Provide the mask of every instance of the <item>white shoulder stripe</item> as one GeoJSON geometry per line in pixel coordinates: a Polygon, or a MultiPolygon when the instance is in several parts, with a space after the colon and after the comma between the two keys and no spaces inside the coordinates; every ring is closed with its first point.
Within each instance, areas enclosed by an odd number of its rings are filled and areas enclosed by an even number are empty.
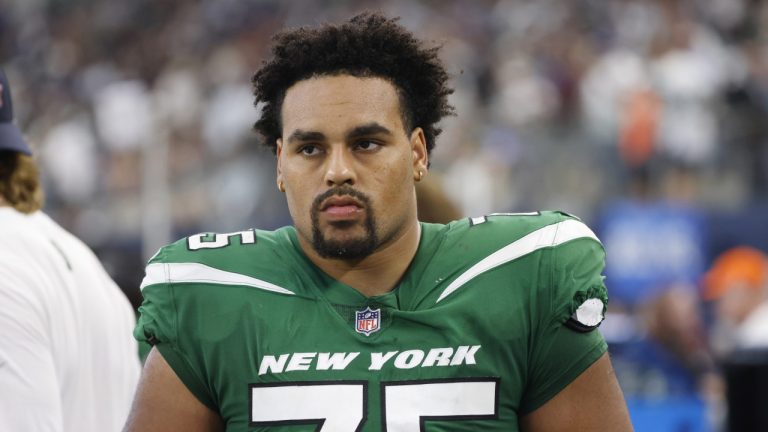
{"type": "Polygon", "coordinates": [[[472,279],[485,272],[542,248],[551,247],[579,238],[591,238],[599,242],[595,234],[582,222],[570,219],[544,227],[532,232],[488,256],[467,270],[451,283],[441,294],[435,303],[439,302],[472,279]]]}
{"type": "Polygon", "coordinates": [[[153,263],[146,266],[146,274],[140,286],[141,290],[148,286],[163,283],[206,283],[228,285],[244,285],[278,293],[294,295],[292,291],[262,280],[240,274],[221,270],[198,263],[153,263]]]}

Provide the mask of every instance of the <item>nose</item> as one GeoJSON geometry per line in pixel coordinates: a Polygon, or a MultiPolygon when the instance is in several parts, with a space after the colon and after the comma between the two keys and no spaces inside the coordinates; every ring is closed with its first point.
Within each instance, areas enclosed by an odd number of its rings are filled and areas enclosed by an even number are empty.
{"type": "Polygon", "coordinates": [[[336,186],[340,186],[345,184],[354,185],[356,178],[353,167],[352,155],[348,154],[348,150],[343,146],[334,147],[329,152],[326,162],[325,179],[327,186],[331,187],[336,186]]]}

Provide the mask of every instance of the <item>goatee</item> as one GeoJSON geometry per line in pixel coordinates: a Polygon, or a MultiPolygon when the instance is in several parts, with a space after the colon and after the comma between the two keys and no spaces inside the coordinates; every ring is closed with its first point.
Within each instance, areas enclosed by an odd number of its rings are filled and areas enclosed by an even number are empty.
{"type": "MultiPolygon", "coordinates": [[[[314,249],[321,257],[346,260],[365,258],[375,251],[379,244],[376,232],[376,224],[371,205],[371,201],[369,197],[347,185],[331,189],[316,197],[311,208],[312,236],[312,245],[314,249]],[[326,238],[320,230],[319,223],[320,207],[324,201],[333,196],[350,196],[363,204],[366,210],[363,225],[365,233],[360,237],[342,240],[326,238]]],[[[350,227],[358,222],[337,222],[333,225],[339,228],[350,227]]]]}

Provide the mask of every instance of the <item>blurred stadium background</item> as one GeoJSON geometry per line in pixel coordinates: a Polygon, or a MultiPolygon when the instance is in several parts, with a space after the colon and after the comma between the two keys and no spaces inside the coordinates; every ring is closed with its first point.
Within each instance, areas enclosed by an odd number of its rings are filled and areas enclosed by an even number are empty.
{"type": "Polygon", "coordinates": [[[144,262],[161,244],[200,231],[232,231],[252,227],[271,229],[290,223],[286,207],[275,186],[273,154],[261,149],[251,127],[258,109],[251,103],[250,76],[267,53],[270,35],[282,27],[342,20],[363,9],[377,9],[396,16],[419,36],[440,45],[456,91],[451,99],[459,115],[446,121],[433,156],[431,174],[466,217],[495,212],[561,209],[581,217],[598,231],[608,251],[607,273],[613,311],[603,326],[637,431],[716,431],[727,427],[722,360],[716,313],[700,295],[703,277],[717,255],[734,246],[746,244],[768,252],[768,4],[752,0],[550,0],[350,1],[202,0],[0,0],[0,60],[13,85],[18,121],[35,148],[44,173],[48,213],[93,247],[122,288],[137,305],[144,262]]]}

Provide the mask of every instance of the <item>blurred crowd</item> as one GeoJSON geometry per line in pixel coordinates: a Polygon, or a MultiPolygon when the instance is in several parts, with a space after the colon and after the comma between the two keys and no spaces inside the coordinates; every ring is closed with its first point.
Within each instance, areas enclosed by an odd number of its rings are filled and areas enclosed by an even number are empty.
{"type": "MultiPolygon", "coordinates": [[[[442,1],[112,0],[0,0],[0,60],[14,86],[17,117],[38,155],[46,182],[48,212],[93,247],[120,285],[136,301],[144,262],[158,247],[181,236],[203,231],[231,231],[251,227],[271,229],[291,222],[274,182],[274,155],[262,149],[251,128],[260,107],[253,106],[249,78],[269,50],[270,35],[282,27],[342,20],[363,9],[377,9],[396,16],[419,36],[443,46],[442,54],[456,90],[451,99],[458,114],[444,122],[429,173],[466,217],[492,212],[561,209],[577,215],[596,228],[606,247],[612,311],[602,330],[613,347],[618,376],[630,400],[691,396],[707,406],[704,428],[723,423],[721,366],[735,323],[719,304],[734,283],[760,292],[766,280],[743,278],[737,269],[713,283],[715,258],[737,246],[759,255],[768,245],[768,2],[752,0],[457,0],[442,1]]],[[[760,305],[764,294],[748,301],[760,305]]]]}

